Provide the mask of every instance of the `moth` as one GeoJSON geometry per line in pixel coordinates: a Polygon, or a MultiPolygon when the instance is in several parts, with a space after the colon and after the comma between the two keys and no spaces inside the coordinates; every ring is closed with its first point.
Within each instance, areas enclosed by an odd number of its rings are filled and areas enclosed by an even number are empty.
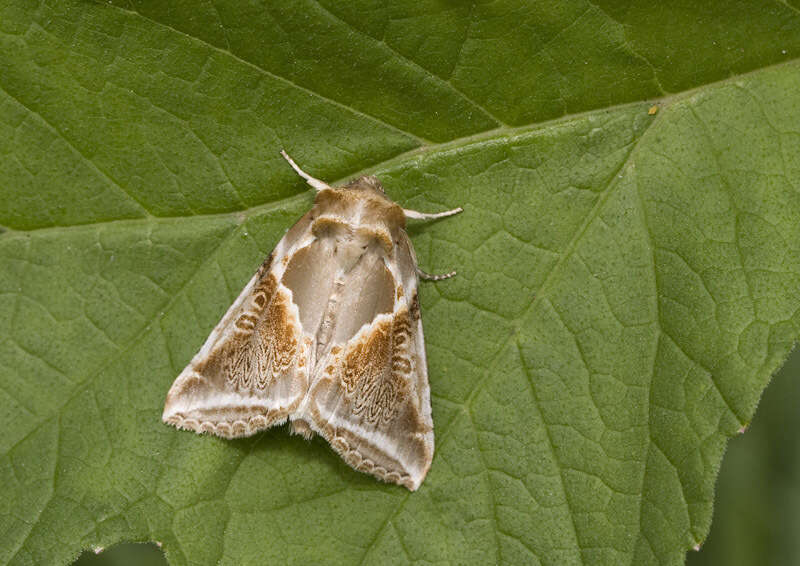
{"type": "Polygon", "coordinates": [[[387,197],[378,178],[364,175],[344,186],[332,187],[302,171],[284,151],[280,152],[294,170],[317,191],[313,207],[290,228],[239,295],[186,368],[177,376],[168,393],[162,419],[178,428],[230,438],[247,436],[289,420],[292,432],[308,438],[320,434],[351,467],[415,491],[426,476],[433,457],[434,439],[426,358],[418,295],[418,278],[441,280],[456,274],[429,275],[421,271],[405,228],[407,219],[438,219],[462,212],[462,208],[431,214],[404,209],[387,197]]]}

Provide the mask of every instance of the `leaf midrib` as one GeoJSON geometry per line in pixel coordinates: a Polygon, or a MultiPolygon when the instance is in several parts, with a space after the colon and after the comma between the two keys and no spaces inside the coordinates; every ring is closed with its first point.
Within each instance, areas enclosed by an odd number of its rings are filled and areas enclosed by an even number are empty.
{"type": "MultiPolygon", "coordinates": [[[[584,111],[515,127],[504,126],[438,143],[428,142],[361,169],[353,171],[330,183],[335,186],[343,184],[354,177],[367,174],[378,174],[391,168],[396,164],[429,154],[441,154],[448,151],[478,146],[531,133],[535,131],[562,126],[594,114],[612,112],[636,107],[646,103],[659,106],[658,114],[654,120],[672,105],[712,89],[719,88],[747,77],[783,67],[792,67],[800,62],[800,56],[792,59],[705,84],[683,91],[658,98],[638,100],[584,111]]],[[[0,224],[0,241],[16,234],[67,231],[78,228],[94,227],[110,224],[135,226],[143,223],[164,222],[187,219],[212,219],[243,215],[247,216],[278,208],[308,197],[314,192],[310,189],[285,198],[268,201],[254,206],[215,213],[166,216],[150,215],[136,218],[112,219],[90,222],[22,229],[0,224]]],[[[30,112],[37,114],[18,99],[11,97],[30,112]]],[[[207,45],[235,58],[233,54],[212,45],[207,45]]],[[[164,25],[152,20],[155,25],[164,25]]],[[[249,62],[252,67],[262,70],[249,62]]],[[[174,29],[176,33],[186,34],[174,29]]],[[[203,40],[188,36],[202,42],[203,40]]],[[[5,91],[0,85],[0,90],[5,91]]]]}

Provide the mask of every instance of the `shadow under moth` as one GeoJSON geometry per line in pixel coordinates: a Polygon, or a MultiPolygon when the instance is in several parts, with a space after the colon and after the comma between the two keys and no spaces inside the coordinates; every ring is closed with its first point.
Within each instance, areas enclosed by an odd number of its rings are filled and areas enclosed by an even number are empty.
{"type": "Polygon", "coordinates": [[[280,153],[317,192],[314,205],[286,234],[239,295],[186,368],[178,375],[168,393],[162,419],[175,427],[231,438],[247,436],[289,420],[293,432],[309,438],[319,433],[351,467],[415,491],[426,476],[433,457],[434,440],[424,342],[418,298],[418,278],[440,280],[456,274],[428,275],[421,271],[405,227],[407,219],[437,219],[461,212],[460,208],[433,214],[404,209],[387,197],[377,177],[363,176],[342,187],[332,187],[302,171],[284,151],[280,153]]]}

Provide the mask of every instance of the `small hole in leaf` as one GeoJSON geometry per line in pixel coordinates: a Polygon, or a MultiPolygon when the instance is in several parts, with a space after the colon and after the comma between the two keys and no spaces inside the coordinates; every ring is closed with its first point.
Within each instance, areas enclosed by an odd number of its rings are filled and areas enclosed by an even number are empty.
{"type": "Polygon", "coordinates": [[[161,549],[154,543],[122,543],[108,548],[95,548],[84,551],[73,564],[73,566],[168,566],[168,563],[161,549]]]}

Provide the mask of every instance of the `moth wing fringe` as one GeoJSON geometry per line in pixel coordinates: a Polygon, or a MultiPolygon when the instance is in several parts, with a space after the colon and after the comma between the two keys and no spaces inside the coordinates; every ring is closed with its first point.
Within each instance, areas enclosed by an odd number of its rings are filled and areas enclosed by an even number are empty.
{"type": "Polygon", "coordinates": [[[427,473],[430,463],[416,480],[410,474],[388,469],[361,454],[356,448],[351,448],[345,439],[340,436],[335,436],[329,443],[348,465],[357,470],[363,472],[373,475],[386,482],[401,485],[407,488],[411,491],[416,491],[427,473]]]}
{"type": "Polygon", "coordinates": [[[276,418],[261,414],[251,416],[246,419],[239,419],[231,421],[222,421],[200,420],[186,417],[180,412],[163,419],[165,423],[172,425],[181,430],[193,431],[199,434],[209,433],[227,439],[232,439],[246,437],[266,429],[285,423],[289,419],[287,415],[276,418]]]}

